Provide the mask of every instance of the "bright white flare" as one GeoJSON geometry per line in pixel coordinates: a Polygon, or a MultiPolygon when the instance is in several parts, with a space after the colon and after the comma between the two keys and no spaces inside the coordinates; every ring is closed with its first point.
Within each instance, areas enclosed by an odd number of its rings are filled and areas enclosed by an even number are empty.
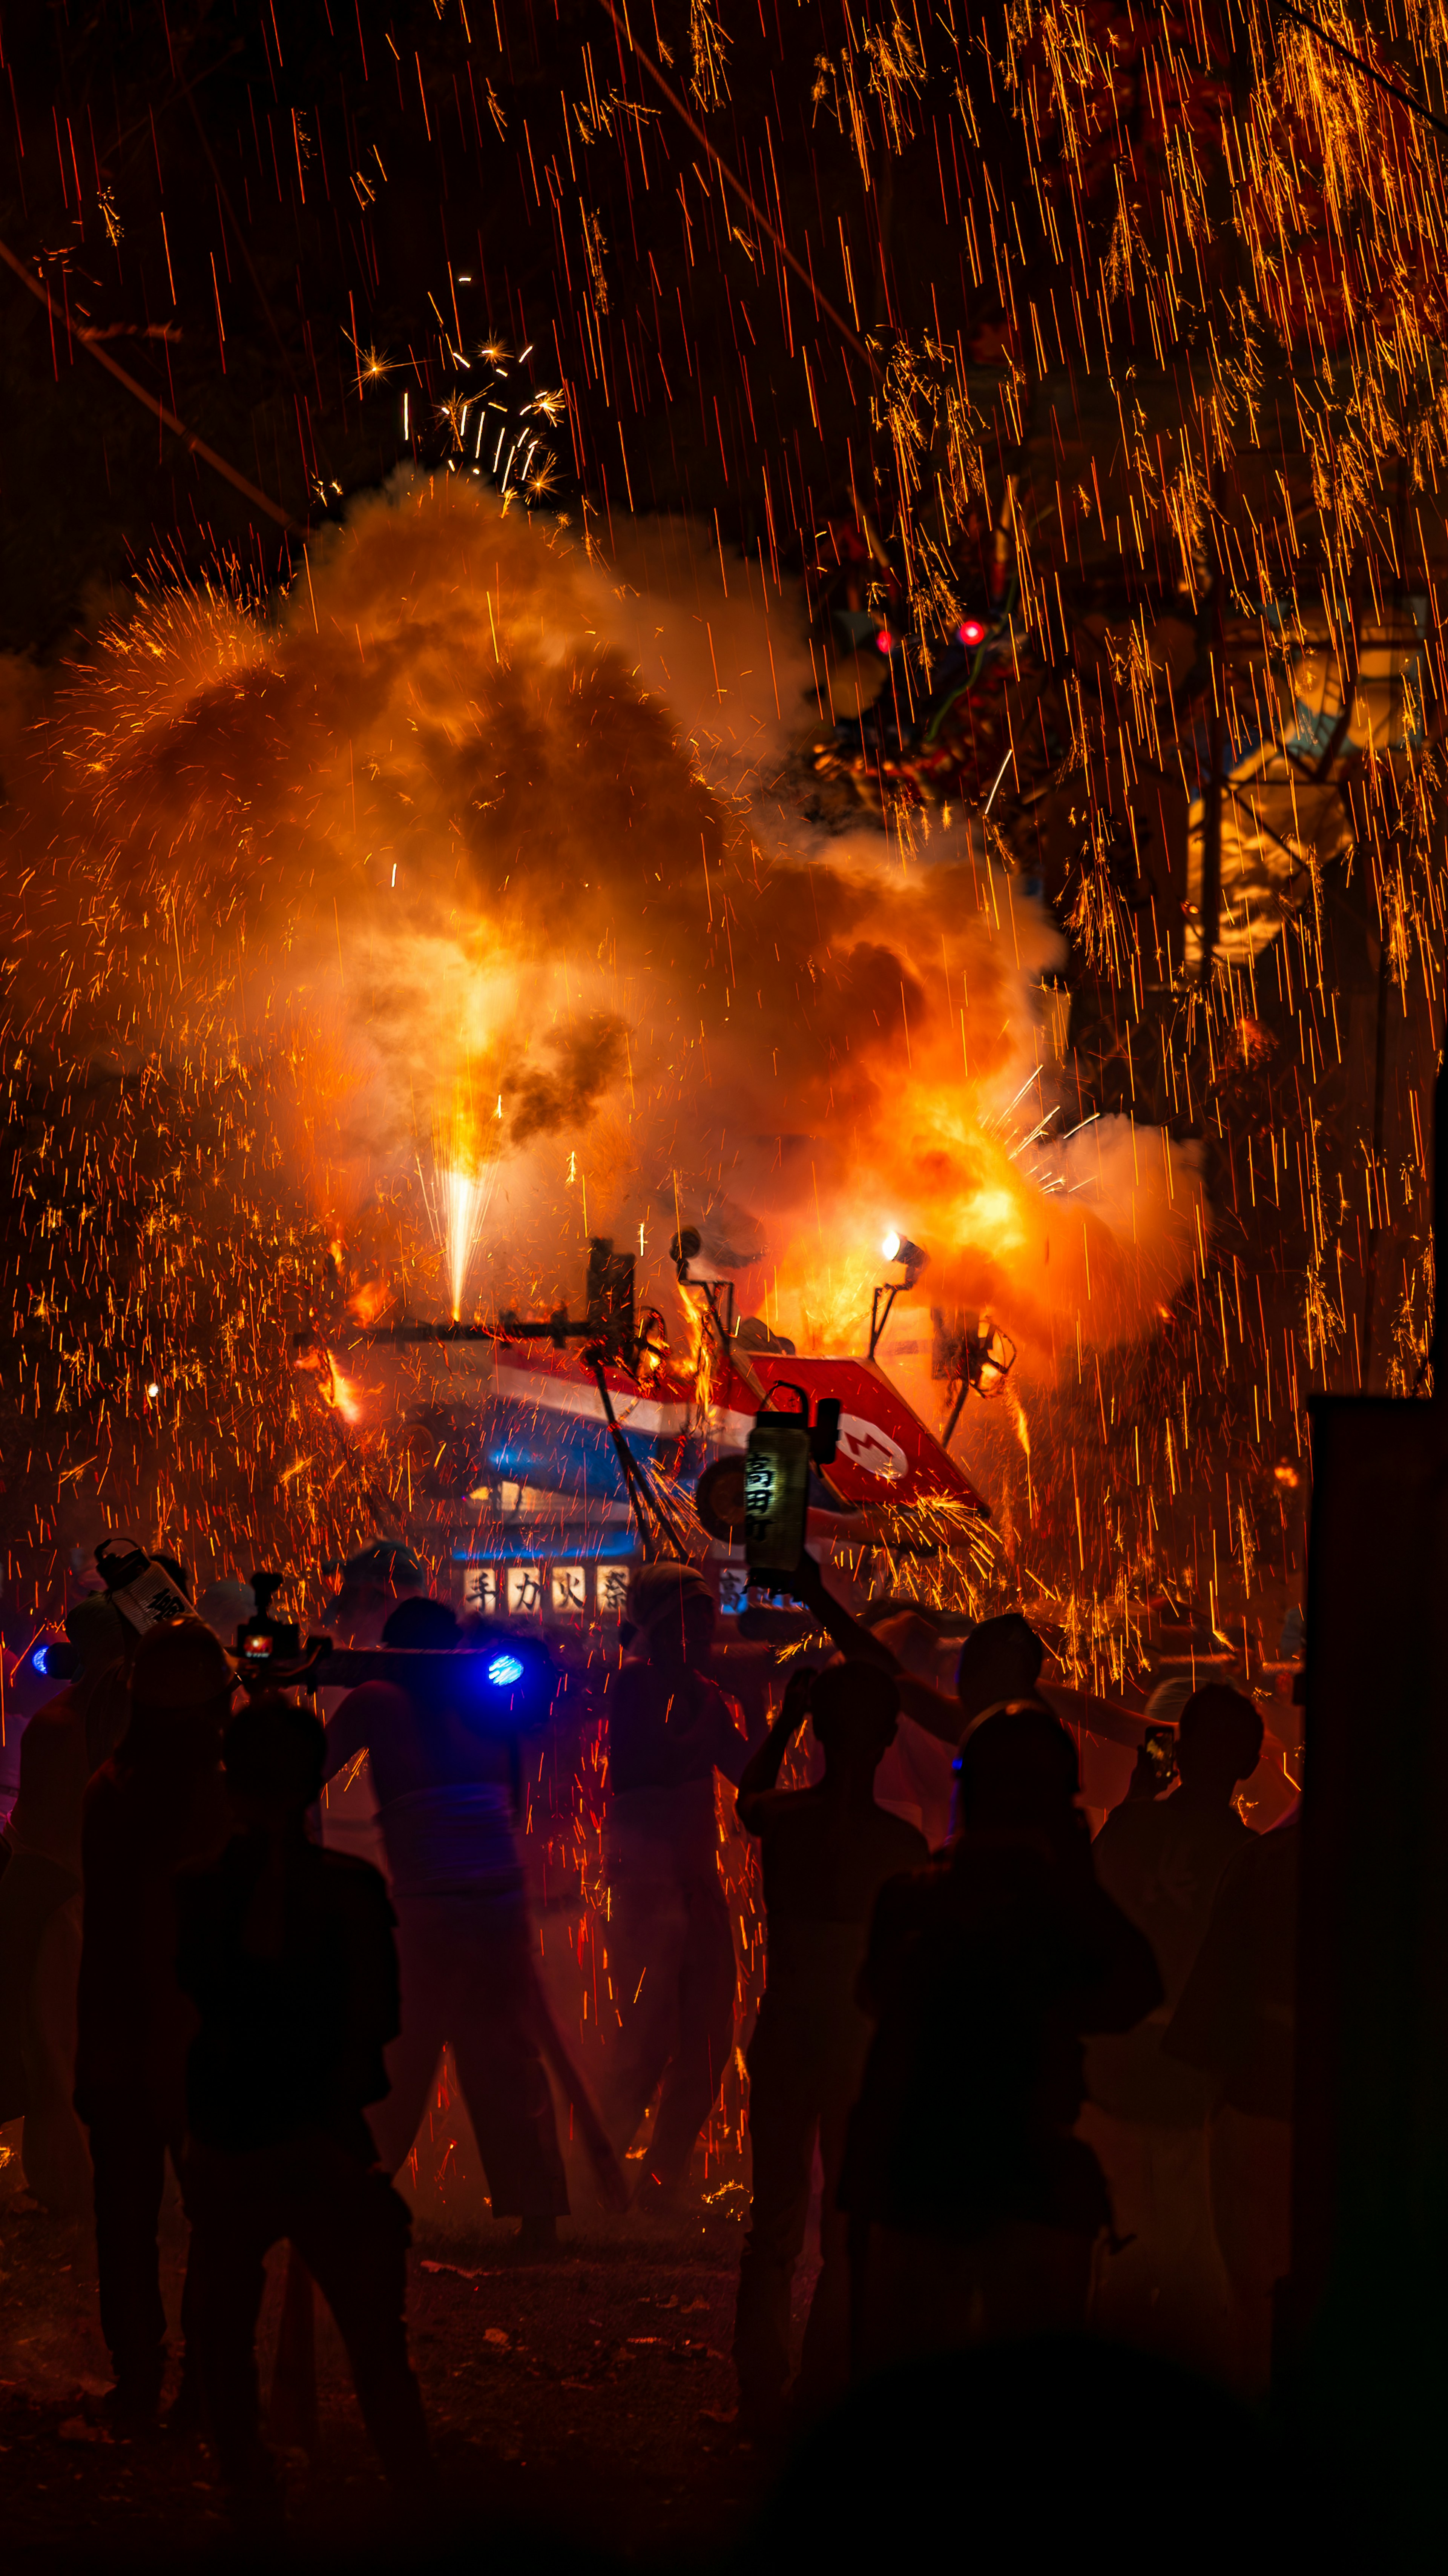
{"type": "Polygon", "coordinates": [[[483,1233],[494,1177],[493,1167],[485,1164],[479,1169],[437,1162],[431,1181],[422,1173],[424,1194],[432,1230],[443,1254],[448,1282],[452,1320],[461,1321],[469,1273],[483,1233]]]}
{"type": "Polygon", "coordinates": [[[443,1203],[446,1217],[444,1244],[447,1259],[453,1319],[458,1320],[461,1316],[469,1271],[481,1237],[491,1190],[491,1178],[454,1167],[441,1175],[443,1203]]]}

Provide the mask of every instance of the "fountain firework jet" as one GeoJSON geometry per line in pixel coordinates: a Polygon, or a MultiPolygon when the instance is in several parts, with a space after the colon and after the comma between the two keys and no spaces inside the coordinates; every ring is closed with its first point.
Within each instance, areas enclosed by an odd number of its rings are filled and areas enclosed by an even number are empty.
{"type": "Polygon", "coordinates": [[[490,1193],[486,1180],[456,1164],[440,1172],[439,1179],[445,1213],[443,1233],[453,1321],[461,1318],[468,1274],[474,1254],[480,1241],[490,1193]]]}
{"type": "Polygon", "coordinates": [[[470,1102],[460,1102],[450,1119],[434,1131],[432,1169],[418,1166],[430,1228],[443,1256],[443,1271],[449,1294],[451,1320],[460,1321],[463,1315],[469,1274],[481,1242],[496,1175],[496,1164],[482,1159],[477,1121],[470,1102]]]}

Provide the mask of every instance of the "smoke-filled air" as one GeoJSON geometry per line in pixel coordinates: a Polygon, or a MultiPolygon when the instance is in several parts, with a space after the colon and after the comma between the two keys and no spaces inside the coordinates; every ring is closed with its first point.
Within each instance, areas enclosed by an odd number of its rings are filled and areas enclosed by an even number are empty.
{"type": "Polygon", "coordinates": [[[1365,2532],[1373,2565],[1427,2564],[1442,2489],[1448,1687],[1440,1621],[1448,1331],[1448,0],[808,0],[553,0],[31,2],[0,27],[0,1139],[0,2493],[16,2564],[238,2565],[615,2571],[943,2565],[963,2459],[976,2531],[1026,2532],[1052,2576],[1107,2519],[1122,2564],[1156,2563],[1184,2516],[1212,2565],[1365,2532]]]}
{"type": "MultiPolygon", "coordinates": [[[[146,595],[45,704],[22,702],[9,742],[17,885],[11,1029],[22,1052],[54,1063],[56,1128],[95,1225],[134,1233],[133,1314],[114,1313],[115,1378],[99,1388],[98,1453],[60,1473],[162,1521],[183,1497],[143,1491],[146,1423],[202,1393],[204,1326],[227,1322],[242,1519],[346,1489],[358,1458],[335,1456],[284,1346],[324,1292],[355,1318],[477,1316],[577,1295],[590,1234],[641,1252],[640,1288],[688,1338],[668,1246],[688,1223],[740,1304],[807,1350],[863,1348],[886,1233],[918,1242],[930,1259],[885,1348],[898,1379],[936,1426],[946,1389],[930,1382],[931,1333],[985,1316],[1018,1345],[1012,1447],[1029,1454],[1028,1416],[1089,1353],[1152,1333],[1189,1269],[1203,1214],[1192,1149],[1123,1119],[1081,1119],[1063,1081],[1050,977],[1060,934],[973,822],[825,837],[802,813],[787,762],[820,714],[794,601],[684,525],[622,528],[611,559],[459,482],[405,477],[317,540],[276,613],[194,586],[146,595]],[[246,1420],[271,1415],[273,1495],[246,1420]]],[[[54,1309],[64,1359],[66,1298],[87,1288],[84,1256],[54,1309]]]]}

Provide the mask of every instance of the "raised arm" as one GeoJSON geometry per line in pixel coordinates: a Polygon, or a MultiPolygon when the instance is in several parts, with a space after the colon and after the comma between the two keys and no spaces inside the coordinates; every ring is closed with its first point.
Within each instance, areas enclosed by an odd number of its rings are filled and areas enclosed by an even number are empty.
{"type": "Polygon", "coordinates": [[[806,1550],[792,1579],[797,1596],[807,1604],[820,1625],[845,1656],[869,1662],[898,1676],[902,1670],[896,1656],[867,1628],[854,1618],[826,1588],[819,1561],[806,1550]]]}
{"type": "Polygon", "coordinates": [[[914,1676],[902,1671],[899,1676],[900,1709],[926,1732],[953,1750],[958,1747],[965,1722],[959,1699],[914,1676]]]}
{"type": "Polygon", "coordinates": [[[797,1670],[787,1683],[780,1711],[762,1744],[754,1752],[741,1775],[738,1786],[736,1804],[739,1817],[746,1830],[757,1831],[760,1812],[759,1801],[775,1788],[787,1748],[807,1715],[813,1671],[797,1670]]]}
{"type": "Polygon", "coordinates": [[[819,1562],[805,1550],[794,1580],[797,1596],[805,1602],[840,1651],[848,1657],[872,1663],[896,1676],[901,1709],[926,1731],[953,1747],[959,1742],[963,1724],[959,1700],[910,1675],[888,1646],[846,1610],[826,1588],[819,1562]]]}

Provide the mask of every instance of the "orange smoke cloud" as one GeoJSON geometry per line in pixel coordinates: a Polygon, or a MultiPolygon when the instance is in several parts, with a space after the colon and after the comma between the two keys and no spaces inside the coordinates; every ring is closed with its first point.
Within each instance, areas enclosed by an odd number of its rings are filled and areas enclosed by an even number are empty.
{"type": "Polygon", "coordinates": [[[1079,1333],[1098,1345],[1136,1330],[1189,1272],[1201,1189],[1188,1154],[1118,1119],[1050,1143],[1056,1071],[1043,1029],[1040,976],[1060,955],[1056,928],[961,826],[908,847],[868,829],[826,839],[792,801],[790,755],[819,722],[791,600],[677,531],[638,525],[610,568],[469,484],[404,481],[326,534],[275,616],[211,594],[145,600],[56,695],[11,774],[12,886],[33,872],[11,918],[54,967],[35,979],[34,1015],[80,1053],[245,1066],[321,1217],[422,1283],[441,1310],[461,1291],[455,1250],[428,1251],[428,1158],[463,1089],[471,1105],[467,1186],[489,1188],[469,1296],[499,1302],[575,1289],[588,1230],[641,1242],[661,1298],[675,1223],[697,1221],[747,1296],[804,1343],[861,1341],[884,1228],[898,1225],[932,1253],[914,1305],[992,1311],[1038,1367],[1079,1333]]]}

